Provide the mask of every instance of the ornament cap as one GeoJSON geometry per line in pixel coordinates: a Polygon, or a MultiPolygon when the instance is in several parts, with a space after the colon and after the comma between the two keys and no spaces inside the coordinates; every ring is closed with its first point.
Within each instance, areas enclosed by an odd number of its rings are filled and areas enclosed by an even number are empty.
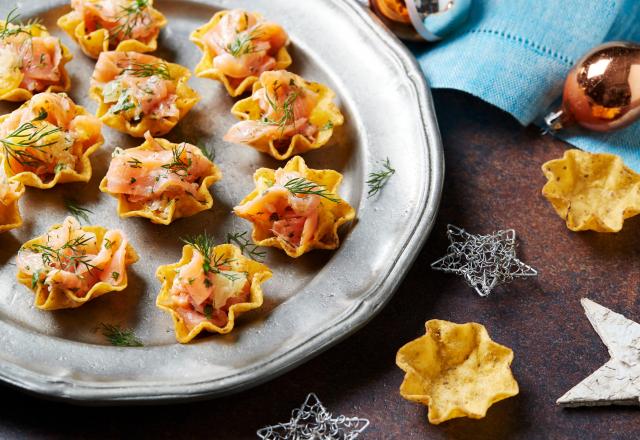
{"type": "Polygon", "coordinates": [[[563,129],[567,124],[569,122],[570,118],[564,110],[561,109],[556,111],[551,112],[544,117],[546,128],[549,132],[552,132],[563,129]]]}

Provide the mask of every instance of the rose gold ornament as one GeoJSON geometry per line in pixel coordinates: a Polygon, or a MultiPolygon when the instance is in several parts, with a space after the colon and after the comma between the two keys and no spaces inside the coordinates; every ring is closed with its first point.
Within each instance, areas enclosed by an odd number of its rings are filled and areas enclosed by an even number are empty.
{"type": "Polygon", "coordinates": [[[632,123],[640,117],[640,45],[626,42],[611,42],[596,47],[583,57],[570,71],[565,82],[561,109],[546,116],[545,122],[549,130],[558,130],[570,125],[577,124],[590,130],[599,131],[609,131],[619,129],[632,123]]]}
{"type": "Polygon", "coordinates": [[[369,0],[371,8],[387,27],[399,37],[405,40],[418,41],[438,41],[457,28],[466,20],[470,10],[471,0],[369,0]]]}

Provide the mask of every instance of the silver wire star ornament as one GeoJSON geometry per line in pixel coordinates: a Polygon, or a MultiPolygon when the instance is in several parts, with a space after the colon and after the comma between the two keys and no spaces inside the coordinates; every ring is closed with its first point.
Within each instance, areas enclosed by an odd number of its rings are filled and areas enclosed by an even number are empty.
{"type": "Polygon", "coordinates": [[[369,420],[355,417],[349,418],[343,416],[333,417],[322,404],[314,393],[310,393],[301,407],[292,411],[292,416],[289,422],[281,423],[263,428],[257,431],[258,437],[263,440],[354,440],[369,426],[369,420]]]}
{"type": "Polygon", "coordinates": [[[589,376],[558,399],[556,403],[562,406],[574,407],[579,406],[625,405],[640,405],[640,324],[628,319],[622,315],[583,297],[581,301],[586,315],[594,329],[608,349],[610,356],[610,360],[589,376]]]}
{"type": "Polygon", "coordinates": [[[451,243],[447,250],[447,255],[432,263],[431,267],[435,270],[462,275],[468,284],[475,289],[480,296],[487,297],[495,286],[507,283],[518,277],[531,277],[537,275],[537,271],[533,268],[519,260],[516,255],[516,234],[513,229],[501,230],[489,235],[473,235],[458,227],[451,225],[447,225],[447,235],[451,243]]]}

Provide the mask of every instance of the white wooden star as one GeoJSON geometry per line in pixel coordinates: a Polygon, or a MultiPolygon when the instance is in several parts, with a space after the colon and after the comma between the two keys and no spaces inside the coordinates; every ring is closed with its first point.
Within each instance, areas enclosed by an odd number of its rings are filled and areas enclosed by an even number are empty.
{"type": "Polygon", "coordinates": [[[489,235],[473,235],[460,228],[452,225],[447,225],[447,233],[450,243],[445,256],[431,264],[432,269],[462,275],[468,284],[475,289],[480,296],[488,296],[497,285],[512,281],[516,277],[528,277],[537,275],[537,271],[518,259],[516,255],[516,235],[513,229],[501,230],[489,235]]]}
{"type": "Polygon", "coordinates": [[[581,301],[586,314],[594,329],[608,349],[611,359],[605,364],[557,400],[557,404],[570,407],[581,406],[626,405],[640,405],[640,324],[630,320],[584,297],[581,301]]]}
{"type": "Polygon", "coordinates": [[[314,393],[310,393],[301,407],[292,411],[292,416],[289,422],[281,423],[263,428],[257,431],[258,437],[263,440],[354,440],[369,426],[369,420],[355,417],[349,418],[343,416],[333,417],[322,404],[314,393]]]}

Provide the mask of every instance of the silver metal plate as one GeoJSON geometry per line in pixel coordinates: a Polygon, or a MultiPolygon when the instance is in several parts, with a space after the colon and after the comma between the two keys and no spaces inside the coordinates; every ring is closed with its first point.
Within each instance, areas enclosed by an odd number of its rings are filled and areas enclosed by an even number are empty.
{"type": "MultiPolygon", "coordinates": [[[[157,55],[193,69],[201,54],[188,39],[189,32],[206,22],[217,10],[237,7],[255,11],[283,25],[291,37],[294,63],[290,69],[306,78],[328,84],[335,90],[346,121],[326,148],[303,156],[311,168],[332,168],[345,174],[340,194],[357,209],[357,220],[342,232],[343,243],[337,251],[315,251],[295,260],[274,249],[269,249],[266,262],[275,276],[265,284],[265,305],[260,309],[242,316],[231,334],[213,335],[183,346],[175,341],[171,317],[154,306],[160,285],[154,276],[157,266],[179,260],[181,249],[179,237],[207,230],[223,243],[228,232],[250,230],[250,224],[231,214],[232,207],[253,189],[252,174],[260,166],[276,168],[280,163],[247,147],[224,143],[222,136],[235,119],[228,113],[233,101],[218,82],[193,77],[190,84],[202,94],[202,100],[167,137],[174,141],[201,141],[213,148],[224,178],[212,187],[215,202],[214,209],[166,226],[154,225],[145,219],[118,219],[115,199],[98,191],[98,183],[106,172],[113,148],[137,146],[142,142],[104,127],[106,141],[101,151],[93,156],[94,174],[89,184],[67,184],[45,191],[28,188],[20,204],[26,222],[22,228],[0,235],[0,379],[34,393],[89,404],[184,400],[222,395],[257,385],[287,371],[358,330],[386,304],[416,256],[434,223],[443,179],[443,157],[440,139],[428,88],[418,66],[404,47],[354,0],[156,0],[156,7],[168,17],[169,25],[162,31],[157,55]],[[92,211],[91,223],[125,230],[142,259],[130,269],[129,287],[124,292],[108,294],[74,310],[47,312],[33,308],[33,293],[16,281],[15,255],[21,244],[66,217],[63,197],[74,197],[92,211]],[[97,328],[101,322],[133,328],[146,347],[124,348],[109,346],[97,328]],[[397,171],[379,196],[367,198],[366,178],[388,156],[397,171]]],[[[57,18],[69,10],[66,0],[31,0],[18,3],[23,19],[37,17],[75,53],[68,67],[73,81],[71,95],[76,102],[95,112],[96,104],[86,96],[94,64],[55,24],[57,18]]],[[[12,8],[12,2],[1,2],[2,17],[12,8]]],[[[0,105],[2,115],[17,106],[4,103],[0,105]]]]}

